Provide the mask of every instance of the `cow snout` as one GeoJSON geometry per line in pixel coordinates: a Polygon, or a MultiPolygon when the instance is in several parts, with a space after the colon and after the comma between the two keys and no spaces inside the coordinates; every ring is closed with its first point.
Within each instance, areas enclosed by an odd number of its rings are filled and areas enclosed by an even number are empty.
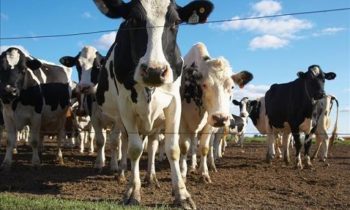
{"type": "Polygon", "coordinates": [[[5,90],[7,93],[13,96],[17,96],[18,94],[18,89],[9,85],[6,85],[5,90]]]}
{"type": "Polygon", "coordinates": [[[229,116],[222,114],[215,114],[213,115],[212,116],[212,122],[213,122],[212,126],[215,127],[221,127],[227,125],[229,121],[229,116]]]}
{"type": "Polygon", "coordinates": [[[165,81],[166,73],[167,75],[168,70],[167,66],[165,66],[151,67],[145,64],[141,64],[140,68],[141,71],[141,75],[145,84],[147,84],[153,86],[158,86],[162,85],[165,81]]]}

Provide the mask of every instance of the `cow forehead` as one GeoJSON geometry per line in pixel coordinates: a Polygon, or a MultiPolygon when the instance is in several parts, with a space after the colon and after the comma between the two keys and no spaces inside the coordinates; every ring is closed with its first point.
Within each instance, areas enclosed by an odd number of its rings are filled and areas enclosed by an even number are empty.
{"type": "Polygon", "coordinates": [[[141,0],[141,3],[145,10],[147,15],[147,18],[152,25],[152,23],[156,24],[159,19],[165,20],[165,16],[168,10],[168,6],[171,4],[170,0],[141,0]]]}
{"type": "Polygon", "coordinates": [[[81,64],[85,64],[86,62],[93,63],[94,59],[96,58],[96,54],[97,50],[95,48],[91,47],[84,47],[81,51],[80,55],[78,59],[81,64]]]}
{"type": "Polygon", "coordinates": [[[6,57],[7,61],[11,68],[12,69],[14,69],[14,65],[15,67],[18,63],[20,58],[20,54],[18,50],[17,49],[13,49],[7,52],[6,53],[6,57]]]}

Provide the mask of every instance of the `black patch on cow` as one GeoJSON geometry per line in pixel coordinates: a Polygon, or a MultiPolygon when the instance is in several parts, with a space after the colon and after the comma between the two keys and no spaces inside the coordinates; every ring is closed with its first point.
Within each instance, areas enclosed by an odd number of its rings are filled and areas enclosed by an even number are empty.
{"type": "Polygon", "coordinates": [[[103,66],[100,72],[99,79],[98,87],[96,91],[96,100],[99,105],[102,105],[105,101],[104,93],[109,90],[108,78],[108,74],[107,70],[105,66],[103,66]]]}
{"type": "Polygon", "coordinates": [[[118,96],[119,94],[119,90],[117,85],[116,78],[114,72],[114,68],[113,61],[110,61],[109,69],[110,73],[110,77],[113,79],[117,92],[118,96]]]}
{"type": "Polygon", "coordinates": [[[249,112],[249,116],[251,119],[254,125],[256,126],[259,118],[260,112],[261,104],[260,100],[259,102],[258,100],[256,104],[251,106],[251,111],[249,112]]]}
{"type": "Polygon", "coordinates": [[[200,83],[202,76],[198,71],[198,69],[194,67],[193,68],[193,64],[192,67],[186,68],[184,71],[183,79],[181,87],[181,96],[182,100],[186,100],[187,103],[191,103],[191,99],[195,102],[196,106],[200,107],[204,104],[203,103],[202,99],[203,93],[200,83]]]}
{"type": "Polygon", "coordinates": [[[42,92],[45,102],[45,104],[51,106],[51,111],[53,111],[57,109],[60,104],[61,109],[62,109],[66,108],[69,104],[70,101],[69,84],[57,83],[48,83],[46,84],[42,84],[41,86],[42,92]]]}
{"type": "MultiPolygon", "coordinates": [[[[41,90],[39,86],[34,86],[20,91],[20,93],[19,97],[14,100],[12,104],[12,108],[14,112],[15,111],[17,107],[17,104],[20,103],[27,106],[31,106],[34,107],[36,113],[41,113],[42,111],[43,103],[43,99],[41,90]]],[[[68,98],[69,100],[69,95],[68,98]]]]}
{"type": "Polygon", "coordinates": [[[230,121],[230,126],[229,124],[230,129],[233,129],[237,128],[237,131],[240,132],[243,130],[244,124],[245,126],[244,119],[242,117],[238,116],[232,114],[232,119],[230,121]]]}

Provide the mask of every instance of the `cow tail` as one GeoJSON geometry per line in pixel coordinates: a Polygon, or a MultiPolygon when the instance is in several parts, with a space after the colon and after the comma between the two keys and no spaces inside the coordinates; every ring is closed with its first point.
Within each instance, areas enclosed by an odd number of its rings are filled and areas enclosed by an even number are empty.
{"type": "Polygon", "coordinates": [[[336,138],[337,138],[337,132],[338,128],[337,126],[338,122],[338,118],[339,104],[337,99],[333,96],[332,95],[331,100],[335,100],[336,102],[337,107],[336,118],[335,122],[334,127],[331,138],[330,139],[330,146],[332,147],[336,138]]]}

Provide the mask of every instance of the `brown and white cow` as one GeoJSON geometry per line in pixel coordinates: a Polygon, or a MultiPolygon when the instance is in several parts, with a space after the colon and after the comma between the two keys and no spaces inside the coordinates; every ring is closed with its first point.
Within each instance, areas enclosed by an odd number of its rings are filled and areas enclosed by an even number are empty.
{"type": "MultiPolygon", "coordinates": [[[[211,58],[206,47],[203,43],[196,43],[190,50],[184,58],[185,67],[181,84],[182,111],[181,115],[180,136],[180,141],[181,155],[180,164],[183,178],[186,178],[187,170],[187,153],[191,145],[193,149],[192,154],[192,161],[191,170],[195,170],[196,166],[196,154],[195,149],[197,145],[196,137],[200,139],[199,150],[201,155],[200,168],[200,172],[205,182],[211,182],[207,164],[207,157],[209,150],[210,137],[212,133],[216,132],[219,127],[229,126],[231,117],[230,110],[230,101],[232,94],[232,90],[235,83],[242,87],[250,81],[254,77],[251,73],[244,71],[232,75],[232,71],[228,61],[222,57],[216,58],[211,58]]],[[[209,163],[215,168],[214,160],[209,163]]]]}

